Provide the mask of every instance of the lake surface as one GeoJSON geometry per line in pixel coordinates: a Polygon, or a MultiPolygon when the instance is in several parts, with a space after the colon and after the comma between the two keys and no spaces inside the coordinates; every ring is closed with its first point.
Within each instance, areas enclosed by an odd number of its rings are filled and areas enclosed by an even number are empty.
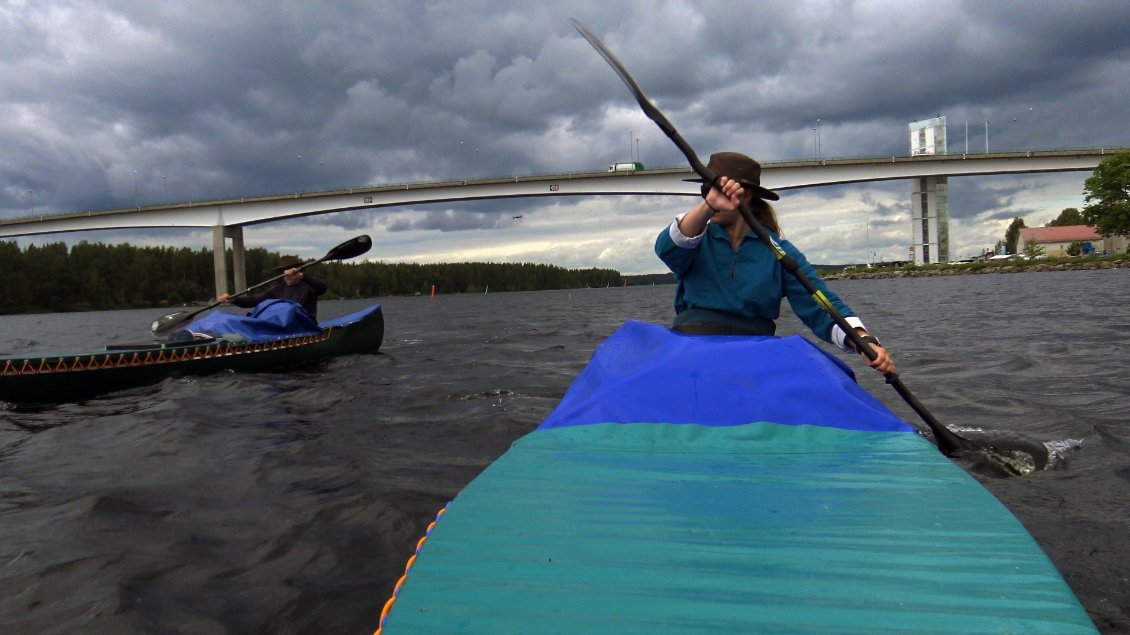
{"type": "MultiPolygon", "coordinates": [[[[283,374],[228,374],[174,380],[89,401],[48,407],[0,407],[0,633],[369,633],[427,524],[473,477],[549,414],[598,344],[628,319],[669,323],[674,286],[383,299],[387,335],[381,354],[340,358],[311,369],[283,374]]],[[[1125,298],[1130,269],[831,282],[830,286],[855,308],[895,356],[902,380],[939,420],[958,430],[981,427],[1020,431],[1064,450],[1059,468],[1011,480],[975,474],[1022,521],[1058,567],[1103,633],[1130,633],[1130,432],[1126,427],[1130,388],[1130,313],[1125,298]]],[[[159,310],[0,317],[0,354],[90,350],[105,343],[143,340],[159,310]]],[[[866,389],[912,424],[921,422],[879,375],[850,359],[866,389]]],[[[322,302],[323,319],[346,314],[367,301],[322,302]]],[[[785,306],[779,334],[805,332],[785,306]]]]}

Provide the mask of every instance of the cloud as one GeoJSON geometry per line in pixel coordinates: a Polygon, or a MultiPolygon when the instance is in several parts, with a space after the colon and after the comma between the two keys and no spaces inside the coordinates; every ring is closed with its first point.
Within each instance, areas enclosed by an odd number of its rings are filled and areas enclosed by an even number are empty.
{"type": "MultiPolygon", "coordinates": [[[[950,152],[1130,145],[1124,86],[1130,83],[1130,5],[1120,3],[945,2],[926,5],[896,1],[766,1],[744,6],[725,1],[619,2],[523,3],[495,0],[372,3],[182,2],[44,0],[6,3],[0,10],[0,145],[0,217],[421,181],[593,170],[637,157],[650,167],[686,165],[677,148],[642,114],[624,85],[568,22],[575,16],[603,39],[699,154],[736,148],[764,160],[906,155],[908,122],[945,114],[950,152]]],[[[307,242],[314,257],[357,230],[411,241],[412,257],[478,254],[468,244],[490,244],[490,254],[605,265],[643,272],[662,270],[647,244],[687,199],[608,197],[600,200],[520,199],[330,215],[247,228],[247,241],[307,242]],[[514,232],[506,222],[516,212],[546,226],[514,232]],[[294,230],[317,240],[286,241],[294,230]],[[601,230],[588,224],[584,214],[598,214],[601,230]]],[[[909,244],[909,185],[874,183],[786,192],[781,208],[786,229],[813,260],[844,261],[874,250],[891,260],[909,244]]],[[[1022,215],[1036,225],[1081,202],[1083,173],[1026,177],[950,179],[952,238],[969,245],[996,241],[1002,218],[1022,215]]],[[[157,240],[150,233],[104,233],[105,239],[157,240]]],[[[193,232],[192,239],[210,247],[208,232],[193,232]]],[[[73,239],[65,235],[19,241],[73,239]]]]}

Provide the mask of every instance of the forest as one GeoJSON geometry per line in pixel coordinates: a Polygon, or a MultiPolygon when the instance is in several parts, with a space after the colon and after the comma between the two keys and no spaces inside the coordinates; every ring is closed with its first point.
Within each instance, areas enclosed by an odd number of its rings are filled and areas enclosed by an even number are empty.
{"type": "MultiPolygon", "coordinates": [[[[0,241],[0,314],[33,313],[161,307],[206,303],[214,298],[214,269],[211,249],[152,247],[80,242],[69,248],[61,242],[23,248],[11,241],[0,241]]],[[[329,289],[322,299],[344,299],[399,295],[429,294],[434,284],[438,293],[474,293],[619,286],[625,283],[620,273],[610,269],[568,269],[551,265],[527,263],[452,263],[422,264],[366,262],[322,262],[307,269],[309,274],[327,281],[329,289]]],[[[275,268],[281,254],[259,248],[247,249],[245,259],[248,285],[253,285],[279,275],[275,268]]]]}

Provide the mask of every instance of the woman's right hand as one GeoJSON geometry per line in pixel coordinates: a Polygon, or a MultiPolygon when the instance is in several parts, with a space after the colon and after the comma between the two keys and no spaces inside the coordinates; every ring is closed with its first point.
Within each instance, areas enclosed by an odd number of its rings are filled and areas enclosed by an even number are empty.
{"type": "Polygon", "coordinates": [[[724,176],[719,179],[718,185],[723,189],[720,190],[716,187],[712,187],[708,190],[705,200],[710,209],[715,213],[729,211],[733,211],[739,208],[741,197],[745,192],[741,184],[742,183],[724,176]]]}

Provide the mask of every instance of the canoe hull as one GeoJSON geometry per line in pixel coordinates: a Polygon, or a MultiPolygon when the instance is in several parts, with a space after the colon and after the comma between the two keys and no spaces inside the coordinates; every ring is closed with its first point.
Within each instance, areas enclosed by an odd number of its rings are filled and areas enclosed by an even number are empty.
{"type": "Polygon", "coordinates": [[[264,372],[284,370],[320,362],[335,356],[357,353],[377,353],[383,341],[384,319],[380,306],[376,305],[358,313],[324,323],[321,332],[263,342],[240,344],[224,341],[195,344],[128,348],[82,354],[0,359],[0,401],[23,403],[47,403],[80,400],[119,390],[152,384],[174,376],[205,375],[223,371],[264,372]]]}
{"type": "Polygon", "coordinates": [[[561,402],[537,430],[520,439],[448,504],[411,561],[396,597],[387,604],[381,634],[429,632],[492,633],[825,633],[1095,633],[1094,627],[1059,573],[1017,519],[978,482],[945,457],[926,439],[855,385],[847,369],[801,338],[718,338],[677,335],[659,326],[631,322],[601,345],[561,402]]]}

